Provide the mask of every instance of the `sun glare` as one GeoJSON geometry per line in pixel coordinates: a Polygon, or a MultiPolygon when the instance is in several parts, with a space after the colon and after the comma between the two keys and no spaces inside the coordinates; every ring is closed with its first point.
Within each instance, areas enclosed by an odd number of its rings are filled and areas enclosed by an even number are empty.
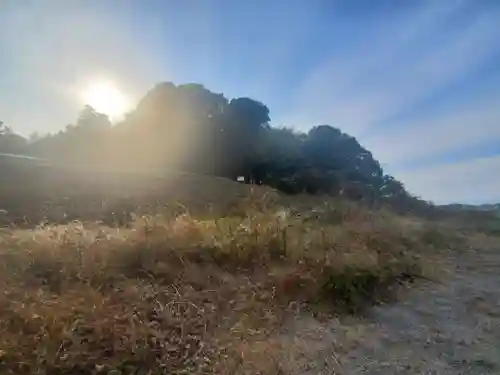
{"type": "Polygon", "coordinates": [[[96,111],[107,115],[111,118],[117,118],[123,116],[128,109],[128,102],[126,97],[121,91],[117,89],[115,85],[109,82],[99,82],[91,85],[82,92],[82,98],[85,103],[93,107],[96,111]]]}

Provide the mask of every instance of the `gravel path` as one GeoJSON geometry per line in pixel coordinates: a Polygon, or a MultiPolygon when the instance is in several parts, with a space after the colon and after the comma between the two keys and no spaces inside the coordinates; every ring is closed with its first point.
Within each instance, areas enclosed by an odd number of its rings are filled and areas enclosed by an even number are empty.
{"type": "Polygon", "coordinates": [[[481,375],[500,374],[500,252],[487,251],[463,255],[450,261],[453,272],[439,284],[431,283],[421,285],[405,294],[401,301],[395,304],[376,307],[366,318],[345,318],[322,324],[310,318],[299,318],[292,325],[291,330],[284,334],[282,339],[287,350],[287,358],[282,359],[285,373],[296,374],[372,374],[376,375],[409,374],[434,374],[438,375],[459,374],[481,375]]]}

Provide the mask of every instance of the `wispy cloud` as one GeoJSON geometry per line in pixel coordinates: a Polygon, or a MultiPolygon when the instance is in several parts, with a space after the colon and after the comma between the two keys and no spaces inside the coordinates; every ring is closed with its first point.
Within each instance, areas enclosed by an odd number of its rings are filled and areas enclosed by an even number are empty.
{"type": "Polygon", "coordinates": [[[384,2],[359,7],[348,0],[306,3],[299,0],[284,4],[261,1],[230,6],[217,1],[195,7],[179,2],[152,1],[143,6],[129,1],[28,1],[24,2],[8,1],[0,13],[2,28],[0,70],[0,101],[2,119],[24,134],[32,130],[54,131],[73,120],[80,105],[73,90],[85,79],[116,79],[135,100],[158,80],[198,81],[229,96],[250,95],[270,105],[276,124],[294,125],[306,129],[312,125],[330,123],[355,136],[386,166],[386,170],[402,180],[414,193],[437,201],[484,198],[497,199],[498,183],[493,175],[500,175],[498,157],[458,163],[452,156],[500,138],[500,69],[492,67],[500,56],[500,5],[489,1],[449,0],[410,2],[390,7],[384,2]],[[451,164],[435,164],[444,159],[455,161],[451,164]]]}
{"type": "Polygon", "coordinates": [[[410,191],[415,192],[429,200],[442,204],[457,202],[461,202],[475,204],[500,201],[500,161],[500,156],[486,158],[481,158],[458,163],[445,164],[408,171],[400,171],[395,173],[396,177],[405,182],[405,185],[410,191]]]}
{"type": "Polygon", "coordinates": [[[452,152],[457,152],[462,149],[478,146],[482,143],[496,139],[500,140],[500,91],[491,96],[481,97],[476,103],[454,107],[447,112],[432,116],[428,116],[407,122],[403,122],[395,129],[365,140],[364,144],[369,148],[385,163],[395,166],[402,165],[424,159],[428,161],[438,156],[452,152]]]}
{"type": "Polygon", "coordinates": [[[357,137],[385,166],[387,171],[403,181],[410,191],[424,198],[438,202],[465,201],[471,202],[500,200],[500,157],[477,159],[436,165],[440,156],[463,151],[500,138],[500,93],[499,89],[483,90],[491,83],[481,80],[480,73],[500,55],[499,8],[471,8],[471,2],[422,2],[418,10],[409,12],[395,12],[378,24],[376,29],[358,44],[349,46],[348,51],[335,55],[311,71],[296,92],[295,109],[289,120],[297,124],[324,123],[332,124],[357,137]],[[463,90],[476,90],[466,94],[453,92],[452,87],[459,87],[463,90]],[[421,159],[420,168],[407,168],[421,159]]]}
{"type": "Polygon", "coordinates": [[[335,56],[326,63],[312,71],[297,91],[297,102],[296,118],[312,118],[315,122],[332,123],[355,135],[360,135],[370,127],[382,125],[386,121],[410,108],[442,88],[465,77],[469,73],[480,66],[500,49],[500,34],[496,32],[500,15],[499,11],[486,11],[471,15],[466,22],[455,22],[448,25],[449,21],[459,16],[462,10],[460,2],[431,2],[430,7],[426,1],[419,12],[401,15],[396,13],[393,20],[384,20],[374,36],[367,35],[367,41],[358,45],[350,46],[351,52],[344,55],[335,56]]]}

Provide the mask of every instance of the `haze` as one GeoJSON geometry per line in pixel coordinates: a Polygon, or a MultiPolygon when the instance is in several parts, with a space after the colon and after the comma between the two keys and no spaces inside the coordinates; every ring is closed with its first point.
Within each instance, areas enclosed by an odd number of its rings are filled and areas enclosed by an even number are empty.
{"type": "Polygon", "coordinates": [[[331,124],[354,136],[380,160],[387,171],[404,182],[409,191],[438,203],[456,202],[481,203],[500,202],[500,3],[486,0],[455,1],[449,0],[408,2],[396,1],[264,1],[240,2],[214,1],[104,1],[6,0],[0,6],[2,33],[0,40],[0,119],[21,134],[55,132],[74,120],[82,106],[87,103],[118,120],[151,86],[160,81],[197,82],[231,97],[242,95],[254,97],[266,103],[271,110],[272,124],[292,126],[305,131],[304,124],[331,124]]]}

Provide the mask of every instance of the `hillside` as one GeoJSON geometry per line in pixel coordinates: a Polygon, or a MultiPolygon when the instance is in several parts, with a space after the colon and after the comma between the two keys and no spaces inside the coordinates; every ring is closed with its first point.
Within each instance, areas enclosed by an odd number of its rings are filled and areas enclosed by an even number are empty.
{"type": "Polygon", "coordinates": [[[340,325],[338,318],[347,315],[361,316],[369,313],[371,306],[404,298],[406,287],[424,280],[441,278],[451,259],[495,239],[444,221],[439,223],[399,216],[385,209],[371,210],[356,203],[330,197],[284,196],[268,188],[248,186],[223,179],[185,174],[173,174],[170,180],[116,174],[37,167],[30,166],[2,182],[1,201],[33,213],[37,198],[50,199],[41,204],[49,215],[61,209],[88,220],[64,225],[44,224],[32,229],[11,228],[0,230],[0,283],[3,291],[0,300],[0,372],[8,374],[153,374],[299,374],[305,366],[320,369],[322,364],[346,369],[351,363],[349,345],[367,343],[360,334],[332,338],[328,327],[333,324],[336,332],[357,329],[348,323],[340,325]],[[124,205],[140,214],[127,216],[128,222],[95,223],[92,219],[123,209],[124,205]],[[333,365],[326,356],[319,358],[315,347],[331,350],[339,356],[333,365]],[[305,340],[292,346],[290,332],[305,340]],[[322,330],[312,336],[306,336],[311,329],[322,330]]]}
{"type": "MultiPolygon", "coordinates": [[[[439,209],[407,193],[402,183],[385,173],[373,155],[350,136],[329,125],[314,126],[307,134],[269,126],[269,111],[263,103],[247,98],[227,99],[198,85],[160,84],[148,92],[124,121],[112,126],[108,119],[87,106],[76,122],[60,132],[28,141],[10,131],[0,132],[0,153],[22,153],[29,157],[0,156],[0,320],[0,374],[114,375],[215,374],[283,374],[354,373],[367,366],[376,369],[375,362],[365,363],[370,355],[398,372],[401,364],[390,360],[373,347],[391,348],[391,356],[403,345],[411,355],[402,356],[407,374],[424,373],[419,361],[426,355],[435,360],[443,351],[438,342],[445,336],[433,337],[430,352],[418,352],[424,345],[418,334],[418,321],[426,316],[445,323],[447,344],[460,345],[448,337],[463,324],[471,335],[479,330],[466,317],[453,315],[451,324],[449,306],[464,295],[440,291],[436,305],[428,304],[437,282],[481,292],[482,301],[460,301],[476,316],[491,318],[496,324],[498,315],[490,279],[499,266],[493,250],[499,247],[500,224],[497,217],[484,212],[439,209]],[[372,327],[382,322],[390,338],[372,327]],[[396,302],[400,299],[413,308],[405,310],[396,302]],[[245,177],[245,184],[234,182],[239,175],[245,177]],[[411,294],[412,287],[418,291],[416,299],[411,294]],[[419,347],[407,344],[415,339],[419,347]]],[[[492,353],[485,351],[483,360],[494,375],[500,367],[492,353]]],[[[468,356],[461,355],[462,369],[475,361],[468,356]]],[[[481,332],[483,338],[500,338],[500,334],[481,332]]],[[[446,358],[448,368],[455,366],[453,358],[446,358]]]]}
{"type": "Polygon", "coordinates": [[[235,179],[242,175],[247,183],[270,186],[288,194],[325,194],[369,202],[389,200],[409,210],[424,206],[425,202],[419,200],[406,191],[402,183],[385,173],[370,151],[366,149],[353,137],[332,126],[312,124],[308,132],[302,133],[286,127],[280,128],[271,126],[271,110],[263,103],[247,97],[227,98],[222,94],[212,92],[200,84],[182,84],[177,86],[170,82],[160,82],[139,99],[135,108],[120,122],[112,124],[108,117],[87,106],[83,108],[75,122],[55,134],[39,135],[29,140],[23,138],[5,125],[0,127],[0,153],[27,155],[69,165],[84,165],[86,169],[98,168],[113,171],[122,170],[162,172],[172,170],[235,179]]]}
{"type": "Polygon", "coordinates": [[[496,204],[483,204],[479,205],[461,204],[455,204],[443,205],[444,208],[452,210],[463,210],[484,211],[496,211],[500,212],[500,203],[496,204]]]}
{"type": "Polygon", "coordinates": [[[237,183],[227,179],[182,172],[156,172],[107,170],[105,168],[37,162],[30,160],[20,160],[0,157],[0,209],[7,211],[0,219],[0,223],[32,226],[44,221],[52,223],[65,223],[77,220],[103,221],[109,225],[115,223],[122,224],[130,220],[130,213],[140,214],[144,213],[153,214],[163,208],[173,205],[179,212],[188,209],[192,212],[208,211],[210,207],[214,210],[226,211],[231,209],[231,205],[235,200],[249,194],[250,190],[258,191],[262,188],[237,183]]]}
{"type": "MultiPolygon", "coordinates": [[[[360,326],[342,320],[347,316],[371,316],[373,306],[395,302],[408,294],[408,287],[419,288],[426,279],[442,282],[456,260],[480,248],[499,245],[494,232],[480,233],[469,216],[464,220],[428,220],[409,215],[400,216],[388,208],[369,208],[364,204],[324,195],[285,195],[268,187],[241,184],[228,179],[182,172],[161,173],[109,170],[102,166],[55,165],[26,159],[4,159],[0,166],[0,201],[7,213],[3,218],[8,228],[0,229],[0,282],[3,292],[0,299],[0,372],[8,374],[188,374],[302,374],[304,368],[343,373],[370,354],[367,338],[382,340],[376,333],[357,333],[360,326]],[[336,353],[335,362],[330,361],[324,351],[336,353]],[[354,346],[367,352],[356,354],[354,346]]],[[[393,334],[398,347],[411,340],[404,335],[393,334]]],[[[419,303],[419,308],[426,308],[439,319],[444,319],[434,307],[419,303]]],[[[409,369],[418,369],[417,354],[407,360],[409,369]]],[[[494,307],[487,305],[485,314],[496,314],[494,307]]],[[[414,335],[413,320],[405,332],[414,335]]],[[[497,368],[490,355],[490,367],[497,368]]],[[[475,283],[484,276],[474,276],[475,283]]],[[[443,300],[455,298],[444,294],[443,300]]]]}

